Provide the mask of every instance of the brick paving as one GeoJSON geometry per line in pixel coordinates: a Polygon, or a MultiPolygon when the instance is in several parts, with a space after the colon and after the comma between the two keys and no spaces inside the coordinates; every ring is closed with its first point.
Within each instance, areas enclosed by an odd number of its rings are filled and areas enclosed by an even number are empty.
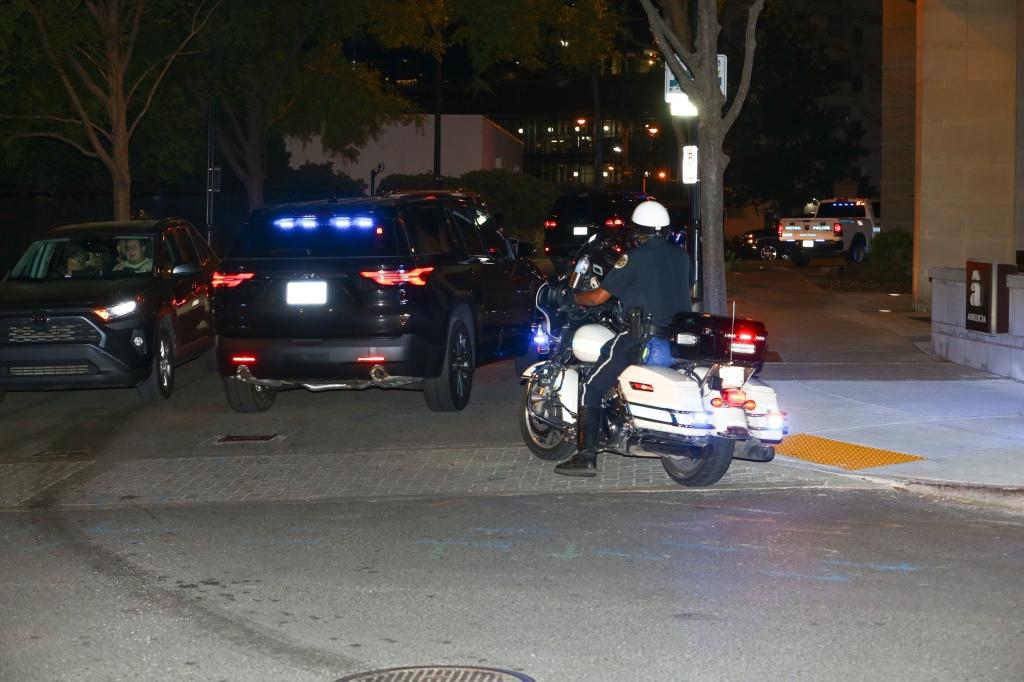
{"type": "MultiPolygon", "coordinates": [[[[128,459],[97,468],[94,476],[87,470],[92,461],[0,464],[0,506],[15,507],[28,504],[42,492],[59,507],[92,507],[127,504],[154,505],[430,496],[441,495],[485,495],[679,489],[668,477],[658,460],[605,455],[601,457],[599,477],[591,479],[566,478],[552,473],[553,464],[536,459],[525,447],[493,447],[430,448],[419,450],[372,450],[314,454],[281,453],[147,459],[128,459]]],[[[735,461],[727,475],[714,489],[756,486],[806,485],[820,481],[821,474],[772,464],[757,466],[735,461]]]]}

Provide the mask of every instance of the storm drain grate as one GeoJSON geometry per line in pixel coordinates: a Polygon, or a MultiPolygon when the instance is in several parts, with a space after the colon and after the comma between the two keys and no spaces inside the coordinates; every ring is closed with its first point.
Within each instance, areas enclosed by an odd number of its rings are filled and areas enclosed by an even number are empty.
{"type": "Polygon", "coordinates": [[[342,678],[336,682],[534,682],[533,678],[519,673],[489,668],[454,666],[427,666],[425,667],[410,667],[396,668],[360,673],[342,678]]]}
{"type": "Polygon", "coordinates": [[[226,435],[219,438],[216,442],[218,444],[255,443],[267,443],[272,442],[278,439],[277,433],[267,435],[226,435]]]}

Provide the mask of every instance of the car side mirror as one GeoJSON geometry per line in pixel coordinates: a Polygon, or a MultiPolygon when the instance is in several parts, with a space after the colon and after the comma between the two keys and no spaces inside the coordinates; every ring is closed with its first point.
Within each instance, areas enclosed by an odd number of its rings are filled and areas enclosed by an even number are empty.
{"type": "Polygon", "coordinates": [[[172,276],[184,276],[195,275],[199,273],[199,266],[195,263],[192,262],[188,263],[183,263],[175,265],[172,270],[172,276]]]}

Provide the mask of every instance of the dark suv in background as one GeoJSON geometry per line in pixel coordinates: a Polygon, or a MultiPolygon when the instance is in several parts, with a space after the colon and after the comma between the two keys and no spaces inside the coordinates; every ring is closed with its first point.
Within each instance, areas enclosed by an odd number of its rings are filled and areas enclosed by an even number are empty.
{"type": "Polygon", "coordinates": [[[557,269],[581,247],[593,234],[607,230],[623,229],[627,227],[633,210],[637,204],[652,197],[641,192],[594,191],[563,195],[557,199],[544,223],[544,252],[555,264],[557,269]]]}
{"type": "Polygon", "coordinates": [[[524,354],[528,348],[534,297],[543,275],[529,259],[533,246],[507,241],[491,213],[476,195],[439,191],[402,193],[384,197],[300,203],[267,207],[252,214],[213,279],[219,364],[228,403],[238,412],[258,412],[271,407],[278,389],[301,386],[310,390],[421,387],[431,411],[463,410],[469,400],[474,368],[481,359],[524,354]]]}

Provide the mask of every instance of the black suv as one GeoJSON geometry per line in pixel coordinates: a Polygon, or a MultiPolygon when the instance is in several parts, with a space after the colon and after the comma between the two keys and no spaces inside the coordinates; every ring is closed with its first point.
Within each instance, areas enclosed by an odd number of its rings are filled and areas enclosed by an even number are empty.
{"type": "Polygon", "coordinates": [[[463,410],[469,400],[474,368],[481,359],[527,352],[535,294],[543,276],[529,258],[533,246],[508,242],[479,197],[470,194],[439,191],[404,193],[375,198],[299,203],[264,208],[252,213],[213,280],[220,371],[229,405],[238,412],[266,411],[274,401],[277,389],[301,386],[310,390],[421,387],[431,411],[463,410]]]}
{"type": "Polygon", "coordinates": [[[156,402],[172,395],[175,367],[214,347],[213,316],[208,290],[218,260],[204,239],[183,219],[160,220],[85,224],[55,227],[29,246],[0,287],[0,391],[137,386],[142,397],[156,402]]]}
{"type": "Polygon", "coordinates": [[[572,257],[583,243],[596,233],[627,228],[633,211],[637,204],[652,197],[639,192],[596,191],[586,193],[563,195],[557,199],[544,223],[544,251],[557,265],[572,257]]]}

